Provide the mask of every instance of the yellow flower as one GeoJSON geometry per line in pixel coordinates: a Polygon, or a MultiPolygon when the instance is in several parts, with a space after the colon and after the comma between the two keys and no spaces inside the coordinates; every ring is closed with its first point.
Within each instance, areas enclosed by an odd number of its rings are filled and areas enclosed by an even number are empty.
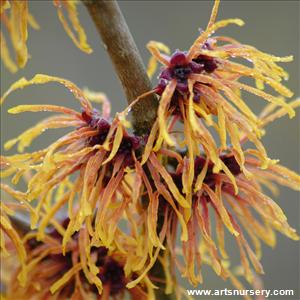
{"type": "MultiPolygon", "coordinates": [[[[225,152],[220,152],[219,158],[227,171],[214,172],[214,163],[207,155],[201,154],[195,157],[193,169],[194,175],[191,186],[192,193],[191,198],[191,209],[188,211],[177,202],[175,210],[170,207],[168,198],[172,188],[168,182],[161,179],[159,175],[160,170],[159,161],[154,167],[147,163],[154,182],[158,190],[164,190],[160,199],[161,214],[168,210],[168,223],[166,248],[170,254],[170,261],[175,261],[182,275],[187,277],[192,284],[196,285],[202,282],[201,268],[203,263],[203,256],[216,273],[224,279],[229,278],[235,282],[233,275],[222,261],[228,261],[230,256],[225,249],[224,227],[233,235],[240,250],[242,273],[248,281],[252,284],[254,274],[250,266],[249,259],[256,273],[263,273],[263,269],[259,261],[261,254],[261,241],[274,248],[276,241],[275,229],[293,240],[299,240],[297,233],[287,222],[287,218],[275,201],[265,194],[263,187],[267,187],[274,195],[278,195],[276,184],[280,184],[300,192],[300,176],[294,172],[278,164],[270,165],[266,169],[261,168],[260,153],[254,149],[244,150],[245,159],[244,166],[252,177],[247,177],[243,172],[235,157],[233,147],[228,147],[225,152]],[[178,223],[182,224],[177,211],[184,216],[185,226],[180,230],[188,234],[182,239],[182,254],[185,264],[179,263],[176,240],[178,233],[178,223]],[[242,230],[244,229],[256,249],[252,250],[242,230]],[[213,212],[215,223],[215,233],[212,229],[211,212],[213,212]]],[[[170,176],[178,191],[184,191],[187,180],[186,158],[175,152],[161,149],[158,153],[168,157],[167,161],[170,176]]],[[[274,111],[275,105],[269,105],[263,111],[260,116],[262,127],[287,113],[284,108],[274,111]]],[[[300,106],[300,99],[291,102],[292,109],[300,106]]],[[[153,159],[150,154],[149,162],[153,163],[153,159]]]]}
{"type": "MultiPolygon", "coordinates": [[[[153,190],[143,167],[142,159],[147,159],[145,155],[140,156],[146,137],[141,137],[128,133],[129,124],[125,118],[130,107],[111,120],[109,119],[110,105],[104,94],[91,92],[87,90],[82,91],[71,82],[61,78],[38,74],[32,80],[21,79],[11,86],[1,99],[2,104],[13,91],[34,84],[43,84],[49,82],[59,82],[70,90],[81,105],[81,113],[63,106],[49,105],[20,105],[9,109],[10,113],[49,111],[59,113],[57,115],[47,118],[5,144],[6,150],[17,144],[20,154],[2,157],[3,167],[2,177],[12,177],[12,183],[17,184],[20,179],[28,179],[26,192],[7,189],[8,194],[32,205],[31,225],[32,229],[37,228],[36,240],[45,241],[50,224],[56,227],[62,236],[62,254],[66,253],[74,235],[86,226],[89,236],[88,243],[89,247],[104,246],[109,249],[119,249],[124,252],[124,246],[131,248],[125,268],[126,275],[134,272],[138,275],[126,285],[129,289],[133,289],[146,278],[149,271],[156,262],[160,249],[164,249],[163,242],[165,238],[168,218],[166,218],[161,228],[157,231],[157,223],[159,216],[159,195],[164,192],[153,190]],[[44,149],[29,153],[22,153],[30,143],[48,128],[75,127],[75,129],[44,149]],[[57,217],[62,214],[70,219],[65,229],[57,224],[57,217]],[[102,113],[92,107],[90,101],[102,103],[102,113]],[[147,191],[147,207],[140,201],[147,191]]],[[[170,204],[177,212],[184,228],[185,223],[173,199],[169,198],[170,204]]],[[[178,196],[177,200],[187,204],[183,196],[176,190],[173,194],[178,196]]],[[[172,181],[171,177],[162,169],[158,169],[166,178],[172,181]]],[[[155,162],[155,154],[151,152],[151,159],[155,162]]]]}
{"type": "Polygon", "coordinates": [[[29,233],[22,239],[28,253],[28,258],[26,259],[27,271],[26,283],[22,287],[15,279],[20,272],[19,268],[14,271],[6,270],[4,271],[12,273],[9,281],[6,285],[6,299],[30,299],[34,297],[38,299],[44,298],[51,299],[93,299],[101,294],[101,299],[109,299],[110,296],[123,298],[125,292],[129,293],[132,299],[149,299],[153,298],[153,285],[147,276],[144,276],[140,283],[129,289],[125,285],[137,278],[140,272],[130,272],[125,273],[125,265],[132,255],[132,251],[124,252],[128,250],[122,247],[122,251],[116,250],[109,250],[103,246],[91,247],[89,243],[90,237],[86,228],[81,228],[79,232],[73,235],[67,246],[65,256],[61,251],[61,241],[62,237],[60,231],[67,226],[68,220],[65,221],[47,234],[42,242],[37,240],[37,234],[34,232],[29,233]]]}
{"type": "MultiPolygon", "coordinates": [[[[1,29],[5,28],[10,38],[12,46],[14,50],[16,58],[12,58],[9,52],[8,47],[4,33],[1,31],[1,38],[0,42],[1,46],[1,59],[6,67],[12,72],[16,72],[18,68],[22,68],[26,65],[27,61],[30,56],[27,49],[28,25],[37,30],[39,29],[39,25],[33,16],[29,13],[27,0],[17,1],[19,0],[1,0],[0,7],[1,29]]],[[[92,50],[88,44],[85,32],[80,23],[78,18],[77,7],[78,1],[58,0],[52,1],[57,9],[58,16],[66,32],[78,48],[84,52],[91,54],[92,50]],[[68,18],[64,17],[66,12],[68,14],[68,18]]]]}
{"type": "Polygon", "coordinates": [[[229,176],[228,172],[219,156],[219,152],[227,150],[227,146],[231,141],[234,157],[246,176],[251,176],[244,166],[245,159],[240,140],[245,136],[257,148],[263,169],[276,162],[269,159],[260,138],[264,133],[261,122],[245,102],[240,91],[249,92],[271,103],[275,108],[284,109],[292,118],[295,114],[293,107],[287,103],[284,97],[290,97],[294,94],[281,83],[282,79],[287,79],[288,75],[276,62],[290,62],[293,56],[283,57],[278,57],[264,53],[251,46],[242,44],[232,38],[213,35],[215,31],[230,24],[243,25],[243,21],[239,19],[231,19],[215,22],[219,1],[216,1],[207,29],[201,32],[199,36],[187,52],[177,50],[171,55],[168,47],[161,43],[150,41],[148,47],[153,56],[149,63],[148,73],[151,77],[156,69],[158,60],[164,67],[159,75],[159,83],[153,91],[161,96],[158,112],[158,134],[157,139],[153,147],[155,152],[165,145],[172,146],[187,147],[187,183],[184,187],[187,194],[191,194],[191,185],[194,175],[193,167],[195,156],[199,155],[201,150],[214,164],[214,172],[224,171],[229,176]],[[181,140],[175,138],[172,132],[176,130],[183,123],[184,134],[181,140]],[[254,67],[249,67],[233,61],[235,57],[251,61],[254,67]],[[256,80],[256,88],[238,81],[246,77],[256,80]],[[263,91],[264,84],[270,85],[278,95],[274,96],[263,91]],[[214,137],[215,132],[219,137],[219,143],[214,137]]]}
{"type": "MultiPolygon", "coordinates": [[[[190,181],[189,174],[190,169],[189,158],[185,152],[180,153],[177,149],[160,148],[157,152],[153,152],[154,131],[158,129],[158,123],[155,123],[144,152],[144,159],[154,184],[159,194],[159,207],[160,215],[167,219],[166,254],[160,258],[164,265],[177,266],[183,276],[188,278],[192,285],[196,285],[202,282],[201,268],[203,263],[210,265],[216,273],[224,279],[229,278],[236,287],[241,286],[237,279],[228,267],[230,256],[225,249],[225,228],[232,234],[240,250],[242,275],[252,284],[255,276],[249,262],[257,273],[263,273],[263,269],[259,261],[261,254],[261,241],[274,248],[276,241],[275,229],[293,240],[300,240],[294,229],[289,226],[287,219],[280,207],[263,191],[266,186],[275,196],[279,193],[276,184],[280,184],[300,192],[300,176],[294,172],[278,164],[272,164],[263,169],[259,151],[255,149],[247,149],[242,152],[245,158],[243,168],[237,162],[234,146],[228,146],[225,151],[218,149],[218,158],[223,166],[221,170],[215,172],[215,164],[206,153],[201,153],[195,156],[192,167],[194,175],[190,181]],[[256,250],[252,250],[244,234],[245,230],[256,250]],[[181,230],[181,246],[179,252],[177,236],[181,230]],[[189,204],[188,208],[179,200],[182,195],[189,204]],[[184,264],[179,260],[178,253],[183,256],[184,264]],[[212,229],[212,219],[215,219],[215,230],[212,229]],[[191,194],[187,193],[189,187],[191,194]],[[178,194],[173,193],[178,190],[178,194]]],[[[259,117],[261,129],[271,122],[287,114],[287,110],[283,107],[276,110],[276,105],[270,104],[264,108],[259,117]]],[[[290,102],[291,109],[295,109],[300,106],[300,98],[290,102]]],[[[190,139],[189,132],[183,132],[177,131],[176,134],[190,139]]],[[[241,144],[247,143],[247,135],[237,142],[241,144]]],[[[176,133],[170,133],[174,137],[176,133]]]]}
{"type": "Polygon", "coordinates": [[[46,148],[32,153],[24,153],[3,157],[3,168],[2,177],[13,176],[12,181],[14,185],[30,171],[31,177],[27,185],[27,191],[23,192],[8,191],[13,196],[18,195],[19,199],[33,203],[34,213],[31,218],[31,225],[34,229],[39,223],[37,239],[43,239],[47,227],[52,218],[59,212],[67,208],[70,221],[63,238],[63,249],[74,233],[85,223],[94,236],[93,243],[102,242],[106,247],[110,247],[114,242],[115,234],[118,234],[118,225],[124,215],[131,205],[141,206],[141,204],[133,201],[131,197],[131,187],[128,183],[135,168],[135,154],[143,144],[143,139],[128,132],[126,128],[128,124],[125,118],[125,112],[117,114],[113,120],[109,119],[110,105],[105,95],[98,93],[83,92],[70,82],[60,78],[39,74],[29,81],[24,78],[13,84],[9,90],[3,95],[2,102],[14,90],[33,84],[42,84],[52,81],[61,83],[69,89],[80,102],[82,109],[80,113],[66,107],[53,105],[22,105],[9,109],[10,113],[15,114],[27,111],[47,111],[59,113],[57,115],[47,118],[26,131],[16,138],[9,141],[4,145],[7,150],[18,143],[18,149],[21,153],[30,145],[32,141],[46,130],[51,128],[76,127],[73,131],[63,136],[46,148]],[[103,103],[103,112],[93,109],[88,99],[103,103]]]}

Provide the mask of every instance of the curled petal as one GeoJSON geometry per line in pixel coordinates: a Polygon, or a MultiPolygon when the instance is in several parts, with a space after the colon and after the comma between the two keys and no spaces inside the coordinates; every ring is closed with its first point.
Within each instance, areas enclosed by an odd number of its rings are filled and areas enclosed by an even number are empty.
{"type": "Polygon", "coordinates": [[[88,111],[92,111],[92,109],[91,105],[87,99],[85,97],[83,93],[76,85],[69,81],[62,78],[41,74],[37,74],[30,80],[26,80],[24,77],[19,80],[10,86],[10,87],[4,94],[1,98],[0,104],[2,105],[7,96],[17,89],[21,89],[27,86],[29,86],[35,84],[44,84],[50,82],[57,82],[63,85],[74,95],[76,99],[78,99],[82,106],[84,108],[88,111]]]}
{"type": "Polygon", "coordinates": [[[68,1],[54,0],[54,4],[57,8],[58,16],[66,32],[77,47],[84,52],[89,53],[93,52],[91,48],[87,42],[87,38],[84,30],[80,23],[78,18],[77,5],[77,1],[68,1]],[[63,9],[64,6],[68,14],[69,20],[72,25],[74,30],[77,34],[77,38],[76,36],[73,32],[64,16],[63,9]]]}
{"type": "Polygon", "coordinates": [[[240,19],[228,19],[226,20],[218,21],[211,26],[198,37],[194,43],[190,48],[188,54],[188,59],[190,59],[194,58],[196,53],[197,53],[198,49],[200,49],[203,44],[211,34],[213,34],[216,30],[220,28],[225,27],[230,24],[235,24],[239,26],[243,26],[244,24],[244,22],[240,19]]]}
{"type": "Polygon", "coordinates": [[[69,282],[71,278],[77,274],[81,269],[82,267],[80,263],[79,263],[75,265],[69,270],[65,273],[64,274],[61,278],[54,283],[50,288],[51,293],[53,294],[60,289],[69,282]]]}
{"type": "Polygon", "coordinates": [[[164,55],[160,53],[160,50],[166,52],[168,55],[170,52],[169,48],[165,45],[159,42],[154,41],[150,41],[147,45],[148,50],[149,50],[155,59],[155,60],[150,61],[151,64],[149,64],[148,71],[149,76],[153,74],[155,72],[156,68],[156,60],[160,62],[165,65],[167,65],[170,63],[169,62],[168,58],[164,55]]]}

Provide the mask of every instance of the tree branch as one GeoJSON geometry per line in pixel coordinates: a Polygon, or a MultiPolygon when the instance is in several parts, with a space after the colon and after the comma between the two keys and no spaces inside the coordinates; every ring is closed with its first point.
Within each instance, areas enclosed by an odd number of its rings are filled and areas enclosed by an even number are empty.
{"type": "MultiPolygon", "coordinates": [[[[128,103],[129,104],[139,96],[144,93],[151,90],[151,83],[148,77],[142,60],[136,45],[131,34],[121,11],[116,1],[92,0],[82,0],[88,10],[101,37],[106,49],[109,54],[122,85],[125,92],[128,103]]],[[[132,111],[133,115],[133,126],[137,134],[145,134],[149,132],[156,118],[157,109],[158,105],[158,101],[155,95],[150,95],[139,101],[135,104],[132,111]]]]}
{"type": "MultiPolygon", "coordinates": [[[[113,63],[126,95],[129,104],[142,94],[151,90],[151,83],[147,75],[145,68],[138,50],[121,11],[115,0],[108,1],[100,0],[82,0],[88,10],[101,37],[107,51],[113,63]]],[[[158,100],[155,95],[151,95],[139,101],[133,106],[133,124],[136,134],[148,134],[157,116],[158,100]]],[[[174,294],[165,295],[165,291],[164,272],[161,262],[157,261],[151,271],[151,275],[164,280],[160,283],[155,283],[160,287],[156,292],[157,299],[166,300],[174,299],[174,294]]],[[[162,225],[161,219],[157,227],[159,232],[162,225]]]]}

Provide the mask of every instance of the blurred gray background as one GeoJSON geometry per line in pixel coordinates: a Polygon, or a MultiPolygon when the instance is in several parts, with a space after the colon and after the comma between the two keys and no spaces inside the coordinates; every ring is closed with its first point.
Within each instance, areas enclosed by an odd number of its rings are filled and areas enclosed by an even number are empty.
{"type": "MultiPolygon", "coordinates": [[[[76,48],[63,30],[51,1],[30,1],[29,8],[41,26],[41,31],[30,30],[28,41],[29,52],[32,56],[24,70],[20,70],[17,74],[10,74],[1,64],[1,95],[15,81],[23,76],[30,79],[36,72],[59,76],[69,79],[81,87],[87,86],[91,89],[107,93],[113,104],[113,113],[123,109],[126,104],[123,93],[115,73],[107,55],[99,40],[99,36],[84,7],[80,4],[79,13],[80,19],[87,33],[88,40],[94,50],[91,55],[84,54],[76,48]]],[[[230,26],[218,32],[256,47],[263,51],[279,56],[294,55],[294,62],[283,65],[291,76],[286,85],[299,96],[299,57],[300,53],[299,38],[299,1],[222,1],[220,7],[218,19],[237,17],[242,18],[246,23],[244,27],[230,26]]],[[[166,43],[173,51],[177,48],[184,50],[188,48],[197,36],[199,27],[206,28],[213,3],[212,1],[120,1],[120,5],[145,62],[149,59],[149,54],[144,45],[151,39],[166,43]]],[[[50,84],[43,86],[35,86],[13,93],[2,108],[1,115],[1,150],[5,141],[17,135],[48,114],[37,114],[31,113],[16,115],[7,115],[7,109],[15,105],[44,103],[61,104],[79,109],[79,105],[64,88],[56,84],[50,84]]],[[[271,299],[300,299],[299,288],[299,243],[290,240],[278,234],[278,241],[275,249],[264,247],[262,262],[266,273],[263,277],[265,289],[293,289],[296,294],[292,297],[271,297],[271,299]]],[[[299,115],[291,120],[286,117],[269,126],[263,141],[271,157],[280,159],[282,164],[299,172],[299,115]]],[[[299,229],[299,194],[286,188],[281,188],[281,193],[277,201],[284,210],[292,227],[299,229]]],[[[203,272],[205,284],[201,288],[231,288],[230,284],[219,279],[206,267],[203,272]]],[[[55,131],[47,133],[33,143],[32,150],[37,149],[55,139],[62,132],[55,131]]],[[[254,111],[259,112],[263,104],[263,100],[258,100],[251,96],[245,95],[249,105],[254,111]]],[[[237,254],[235,243],[227,244],[228,251],[237,254]]],[[[183,288],[192,288],[187,282],[183,281],[183,288]]],[[[9,153],[15,153],[14,149],[9,153]]]]}

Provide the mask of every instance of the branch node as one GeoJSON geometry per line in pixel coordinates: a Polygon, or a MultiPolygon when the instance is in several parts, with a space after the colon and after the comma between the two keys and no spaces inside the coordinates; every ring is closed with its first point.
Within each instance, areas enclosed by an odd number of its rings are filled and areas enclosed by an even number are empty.
{"type": "MultiPolygon", "coordinates": [[[[116,1],[92,0],[82,0],[87,8],[102,39],[105,48],[110,56],[118,76],[122,84],[128,103],[129,104],[142,94],[151,90],[151,83],[148,77],[141,57],[121,11],[116,1]]],[[[132,110],[133,120],[133,126],[136,133],[140,135],[148,134],[157,116],[158,100],[156,96],[152,94],[140,100],[134,105],[132,110]]]]}

